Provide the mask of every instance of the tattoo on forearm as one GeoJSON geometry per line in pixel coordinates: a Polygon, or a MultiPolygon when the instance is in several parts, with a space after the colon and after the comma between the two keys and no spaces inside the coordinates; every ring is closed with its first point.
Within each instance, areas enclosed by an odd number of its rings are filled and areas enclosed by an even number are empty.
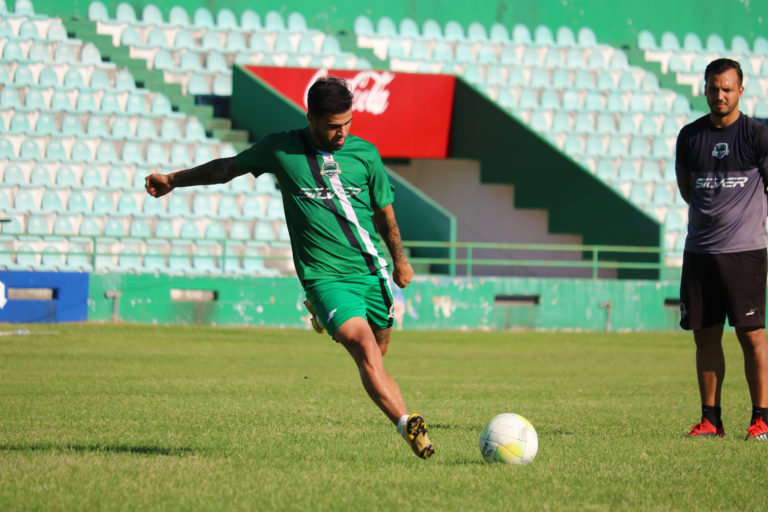
{"type": "Polygon", "coordinates": [[[174,186],[179,187],[224,183],[237,176],[236,167],[234,163],[234,159],[228,158],[224,159],[217,159],[195,167],[172,174],[172,182],[174,186]]]}
{"type": "Polygon", "coordinates": [[[394,217],[392,218],[384,218],[379,224],[382,237],[386,244],[389,250],[394,262],[405,261],[406,259],[405,253],[403,249],[401,237],[398,226],[394,217]]]}

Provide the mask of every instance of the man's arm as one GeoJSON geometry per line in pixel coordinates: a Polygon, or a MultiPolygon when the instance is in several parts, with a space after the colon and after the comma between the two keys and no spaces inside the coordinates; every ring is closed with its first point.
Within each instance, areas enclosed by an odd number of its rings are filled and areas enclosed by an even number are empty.
{"type": "Polygon", "coordinates": [[[379,232],[387,246],[394,264],[393,279],[400,288],[406,287],[412,280],[414,273],[413,269],[408,261],[402,246],[401,238],[398,226],[395,217],[394,211],[392,205],[388,205],[382,208],[374,210],[374,221],[379,232]]]}
{"type": "Polygon", "coordinates": [[[235,157],[216,159],[195,167],[169,174],[153,174],[145,177],[145,187],[148,193],[154,197],[160,197],[167,194],[177,187],[183,187],[224,183],[247,172],[239,169],[235,162],[235,157]]]}
{"type": "Polygon", "coordinates": [[[690,174],[687,170],[680,167],[676,167],[676,175],[678,187],[681,196],[686,203],[690,204],[690,174]]]}

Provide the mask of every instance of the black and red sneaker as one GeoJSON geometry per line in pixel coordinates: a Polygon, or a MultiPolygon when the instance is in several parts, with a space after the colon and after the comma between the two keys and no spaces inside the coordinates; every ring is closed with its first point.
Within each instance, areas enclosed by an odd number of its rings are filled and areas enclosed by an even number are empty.
{"type": "Polygon", "coordinates": [[[689,437],[709,437],[713,436],[722,437],[724,436],[724,430],[722,425],[715,427],[707,418],[702,418],[701,422],[693,426],[690,431],[686,436],[689,437]]]}
{"type": "Polygon", "coordinates": [[[754,440],[768,441],[768,426],[765,422],[761,416],[752,421],[750,426],[748,429],[748,434],[745,440],[756,439],[754,440]]]}

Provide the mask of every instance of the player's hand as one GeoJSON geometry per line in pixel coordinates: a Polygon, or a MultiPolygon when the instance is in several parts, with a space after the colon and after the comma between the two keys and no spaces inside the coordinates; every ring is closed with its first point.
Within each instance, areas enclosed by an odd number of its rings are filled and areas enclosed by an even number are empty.
{"type": "Polygon", "coordinates": [[[393,278],[394,282],[401,288],[405,288],[412,280],[414,275],[414,271],[412,267],[409,262],[406,261],[401,263],[397,263],[394,265],[393,278]]]}
{"type": "Polygon", "coordinates": [[[157,198],[165,195],[172,191],[174,187],[170,183],[169,176],[164,174],[153,174],[145,177],[145,188],[148,194],[157,198]]]}

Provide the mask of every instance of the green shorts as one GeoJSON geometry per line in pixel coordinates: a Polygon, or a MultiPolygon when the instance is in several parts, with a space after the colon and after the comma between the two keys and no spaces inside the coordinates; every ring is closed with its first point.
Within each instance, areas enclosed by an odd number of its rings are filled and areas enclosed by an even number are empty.
{"type": "Polygon", "coordinates": [[[367,320],[371,325],[380,329],[385,329],[392,326],[394,313],[393,298],[388,279],[378,275],[369,275],[340,278],[336,279],[323,279],[310,281],[305,284],[305,292],[317,315],[317,320],[324,326],[331,336],[334,336],[338,328],[349,319],[355,317],[361,317],[367,320]]]}

